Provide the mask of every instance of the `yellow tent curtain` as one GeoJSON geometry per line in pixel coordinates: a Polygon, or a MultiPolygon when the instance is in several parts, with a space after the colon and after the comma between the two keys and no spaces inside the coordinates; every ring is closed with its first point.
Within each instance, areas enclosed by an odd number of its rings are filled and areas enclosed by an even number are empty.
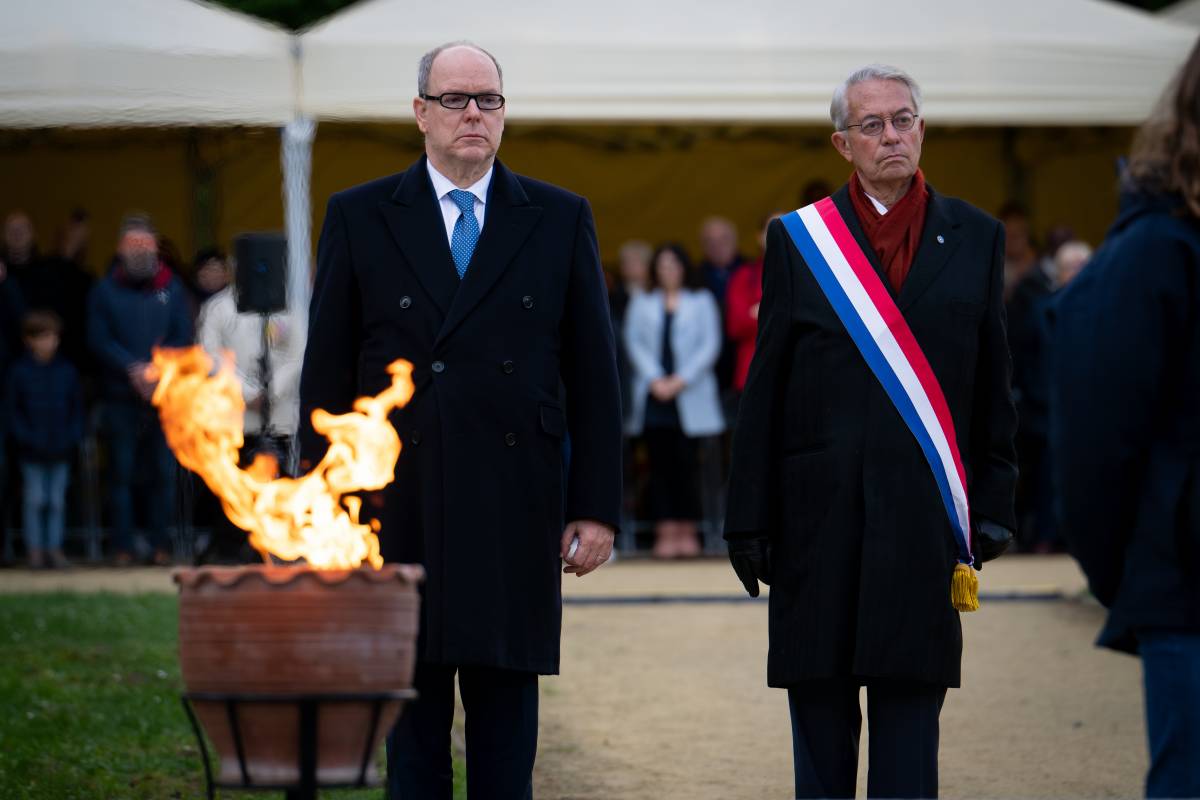
{"type": "MultiPolygon", "coordinates": [[[[698,225],[707,215],[726,215],[738,225],[743,253],[756,254],[758,224],[771,211],[795,208],[803,186],[816,179],[837,187],[848,177],[849,167],[833,150],[824,127],[700,125],[508,125],[500,156],[515,171],[557,184],[588,197],[595,213],[603,259],[611,265],[623,240],[679,241],[698,254],[698,225]]],[[[43,130],[0,133],[0,214],[21,207],[33,216],[42,252],[53,252],[55,232],[74,207],[88,209],[94,222],[90,261],[97,272],[109,262],[120,217],[129,210],[145,210],[188,260],[197,246],[210,240],[227,249],[236,233],[283,228],[278,129],[195,129],[43,130]]],[[[921,163],[928,179],[941,192],[961,197],[992,213],[1011,198],[1021,201],[1031,210],[1035,232],[1064,223],[1097,245],[1116,211],[1116,160],[1128,150],[1131,128],[939,128],[929,127],[921,163]]],[[[330,193],[405,168],[423,150],[420,135],[411,124],[321,124],[313,152],[312,195],[314,246],[330,193]]]]}

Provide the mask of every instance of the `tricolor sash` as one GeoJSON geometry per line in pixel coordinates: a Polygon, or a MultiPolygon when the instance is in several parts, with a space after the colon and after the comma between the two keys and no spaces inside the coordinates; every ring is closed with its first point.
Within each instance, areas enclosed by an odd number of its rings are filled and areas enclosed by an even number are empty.
{"type": "Polygon", "coordinates": [[[870,368],[921,447],[934,478],[959,547],[959,561],[965,565],[973,565],[966,481],[953,423],[942,389],[928,362],[899,309],[846,224],[830,196],[782,217],[784,226],[838,316],[870,368]]]}

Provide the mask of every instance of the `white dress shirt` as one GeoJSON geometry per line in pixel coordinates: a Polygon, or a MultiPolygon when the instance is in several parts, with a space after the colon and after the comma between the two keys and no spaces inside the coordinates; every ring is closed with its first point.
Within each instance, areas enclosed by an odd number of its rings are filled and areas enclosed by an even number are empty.
{"type": "Polygon", "coordinates": [[[886,215],[889,209],[877,199],[869,194],[864,192],[875,208],[880,215],[886,215]]]}
{"type": "MultiPolygon", "coordinates": [[[[460,215],[459,207],[449,195],[451,191],[459,188],[433,166],[427,158],[426,162],[429,174],[443,216],[448,244],[451,240],[454,227],[460,215]]],[[[475,196],[474,211],[481,235],[484,225],[488,189],[493,175],[493,165],[480,180],[465,190],[470,192],[475,196]]]]}

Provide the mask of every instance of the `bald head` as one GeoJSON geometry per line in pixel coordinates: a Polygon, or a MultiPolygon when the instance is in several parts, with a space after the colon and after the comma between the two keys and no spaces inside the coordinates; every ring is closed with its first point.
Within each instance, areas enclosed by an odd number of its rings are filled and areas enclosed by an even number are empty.
{"type": "Polygon", "coordinates": [[[456,41],[441,45],[427,52],[419,61],[417,81],[418,95],[430,94],[430,85],[434,63],[444,53],[448,51],[466,49],[485,56],[491,63],[495,71],[496,82],[501,93],[503,89],[503,74],[497,59],[488,51],[469,41],[456,41]]]}

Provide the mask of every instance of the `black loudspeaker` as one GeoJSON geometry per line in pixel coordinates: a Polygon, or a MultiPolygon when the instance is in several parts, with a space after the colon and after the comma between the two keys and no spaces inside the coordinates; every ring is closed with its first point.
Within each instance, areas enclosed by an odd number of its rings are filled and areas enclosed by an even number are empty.
{"type": "Polygon", "coordinates": [[[278,233],[250,233],[238,236],[234,241],[236,262],[235,285],[237,308],[240,313],[269,314],[285,310],[287,302],[286,290],[287,258],[286,236],[278,233]]]}

